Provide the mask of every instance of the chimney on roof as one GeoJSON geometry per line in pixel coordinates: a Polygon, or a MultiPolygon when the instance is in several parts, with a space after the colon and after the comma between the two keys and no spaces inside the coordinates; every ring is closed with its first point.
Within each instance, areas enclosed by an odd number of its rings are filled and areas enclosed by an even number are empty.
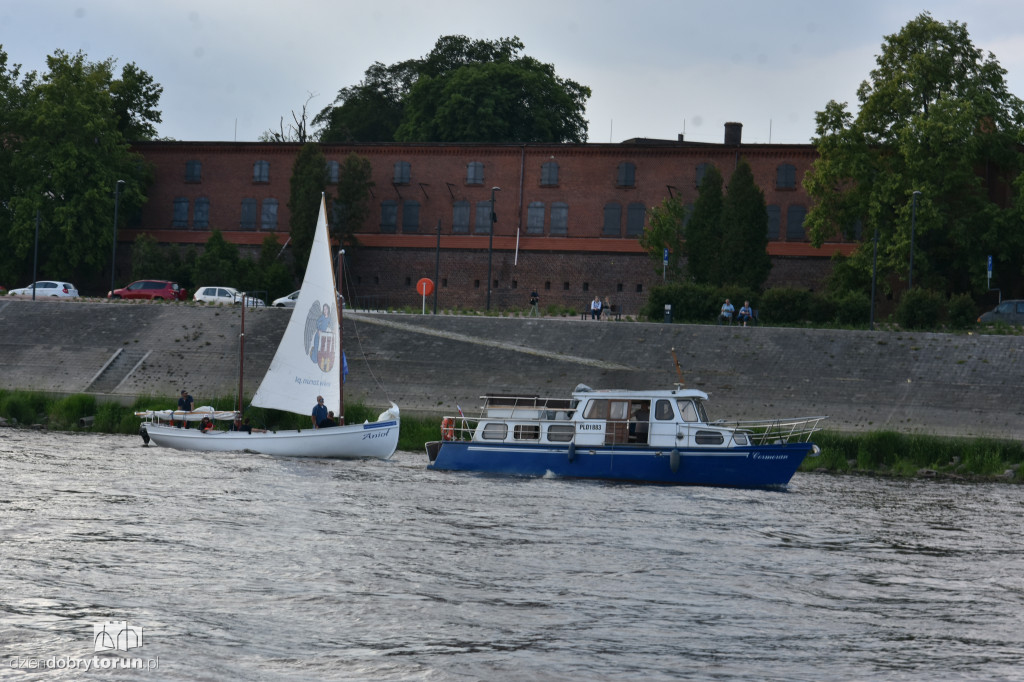
{"type": "Polygon", "coordinates": [[[738,146],[741,144],[742,132],[742,123],[734,122],[727,122],[725,125],[724,144],[731,146],[738,146]]]}

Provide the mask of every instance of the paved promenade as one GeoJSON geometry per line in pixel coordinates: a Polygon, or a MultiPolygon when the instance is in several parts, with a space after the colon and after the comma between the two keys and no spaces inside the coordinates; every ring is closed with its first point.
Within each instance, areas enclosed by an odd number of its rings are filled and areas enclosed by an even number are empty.
{"type": "MultiPolygon", "coordinates": [[[[710,416],[731,419],[828,415],[827,428],[849,431],[886,429],[909,433],[1024,439],[1024,341],[1023,337],[902,332],[843,331],[579,320],[575,318],[511,318],[351,313],[345,316],[344,341],[350,367],[345,398],[383,407],[392,399],[407,413],[436,415],[460,407],[474,414],[484,393],[512,393],[565,396],[580,382],[595,388],[670,387],[678,381],[711,394],[710,416]]],[[[179,390],[186,387],[201,405],[209,396],[234,396],[238,386],[240,309],[173,304],[30,301],[0,298],[0,388],[95,394],[124,402],[138,395],[165,395],[172,406],[179,390]]],[[[251,396],[268,365],[291,312],[279,308],[246,312],[244,391],[251,396]]]]}

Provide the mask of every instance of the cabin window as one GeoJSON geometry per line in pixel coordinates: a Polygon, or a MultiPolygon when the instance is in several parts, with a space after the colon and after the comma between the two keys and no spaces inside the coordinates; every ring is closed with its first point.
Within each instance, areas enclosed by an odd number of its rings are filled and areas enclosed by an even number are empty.
{"type": "Polygon", "coordinates": [[[487,423],[484,427],[482,434],[482,438],[486,440],[505,440],[508,432],[508,426],[504,423],[487,423]]]}
{"type": "Polygon", "coordinates": [[[584,418],[589,419],[599,419],[626,420],[629,415],[629,401],[623,400],[615,400],[597,399],[589,402],[584,413],[584,418]]]}
{"type": "Polygon", "coordinates": [[[724,443],[724,438],[722,433],[713,431],[698,431],[695,436],[695,442],[699,445],[720,445],[724,443]]]}
{"type": "Polygon", "coordinates": [[[513,433],[514,440],[539,440],[540,436],[540,426],[537,424],[518,424],[514,426],[513,433]]]}
{"type": "Polygon", "coordinates": [[[748,444],[748,439],[746,434],[738,433],[734,433],[733,438],[737,445],[744,446],[748,444]]]}
{"type": "Polygon", "coordinates": [[[575,427],[571,425],[559,424],[553,424],[548,426],[547,435],[548,433],[548,440],[554,442],[570,442],[575,434],[575,427]]]}
{"type": "Polygon", "coordinates": [[[698,422],[696,410],[691,400],[679,400],[677,403],[682,419],[687,422],[698,422]]]}
{"type": "Polygon", "coordinates": [[[655,418],[658,420],[672,420],[674,415],[671,406],[671,402],[668,400],[659,400],[656,402],[655,413],[655,418]]]}

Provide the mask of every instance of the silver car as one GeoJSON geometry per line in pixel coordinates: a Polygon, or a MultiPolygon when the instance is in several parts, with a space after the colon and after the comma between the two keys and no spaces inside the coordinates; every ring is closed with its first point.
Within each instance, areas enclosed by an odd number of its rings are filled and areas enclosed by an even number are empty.
{"type": "MultiPolygon", "coordinates": [[[[66,298],[75,298],[79,297],[79,293],[76,287],[71,283],[59,281],[37,281],[35,284],[35,294],[37,297],[44,296],[66,298]]],[[[10,290],[7,295],[18,295],[31,296],[33,293],[33,285],[30,284],[23,288],[10,290]]]]}
{"type": "Polygon", "coordinates": [[[271,304],[276,307],[294,308],[298,297],[301,291],[295,291],[288,295],[274,300],[271,304]]]}
{"type": "Polygon", "coordinates": [[[1024,300],[1004,300],[994,309],[981,315],[978,319],[978,323],[989,324],[1000,322],[1010,325],[1024,325],[1024,300]]]}

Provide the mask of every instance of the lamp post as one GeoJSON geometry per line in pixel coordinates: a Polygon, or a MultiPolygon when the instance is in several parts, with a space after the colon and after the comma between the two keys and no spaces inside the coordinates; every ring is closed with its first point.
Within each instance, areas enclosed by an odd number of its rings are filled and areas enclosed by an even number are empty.
{"type": "Polygon", "coordinates": [[[488,264],[487,295],[486,310],[490,311],[491,296],[492,274],[493,238],[494,228],[496,221],[496,216],[494,211],[495,197],[495,192],[500,191],[500,187],[492,187],[490,203],[490,228],[489,241],[488,264]]]}
{"type": "Polygon", "coordinates": [[[918,197],[921,193],[920,191],[913,191],[912,196],[912,215],[911,234],[910,249],[909,268],[908,291],[912,289],[913,283],[913,270],[916,215],[916,209],[918,197]]]}
{"type": "Polygon", "coordinates": [[[874,229],[873,248],[873,264],[871,286],[870,315],[870,328],[873,332],[875,328],[874,322],[875,302],[876,286],[877,264],[878,227],[876,222],[874,229]]]}
{"type": "Polygon", "coordinates": [[[112,260],[111,283],[110,292],[112,292],[115,288],[116,254],[117,225],[118,221],[119,197],[120,187],[125,184],[125,180],[117,180],[115,186],[115,206],[113,230],[112,260]]]}

